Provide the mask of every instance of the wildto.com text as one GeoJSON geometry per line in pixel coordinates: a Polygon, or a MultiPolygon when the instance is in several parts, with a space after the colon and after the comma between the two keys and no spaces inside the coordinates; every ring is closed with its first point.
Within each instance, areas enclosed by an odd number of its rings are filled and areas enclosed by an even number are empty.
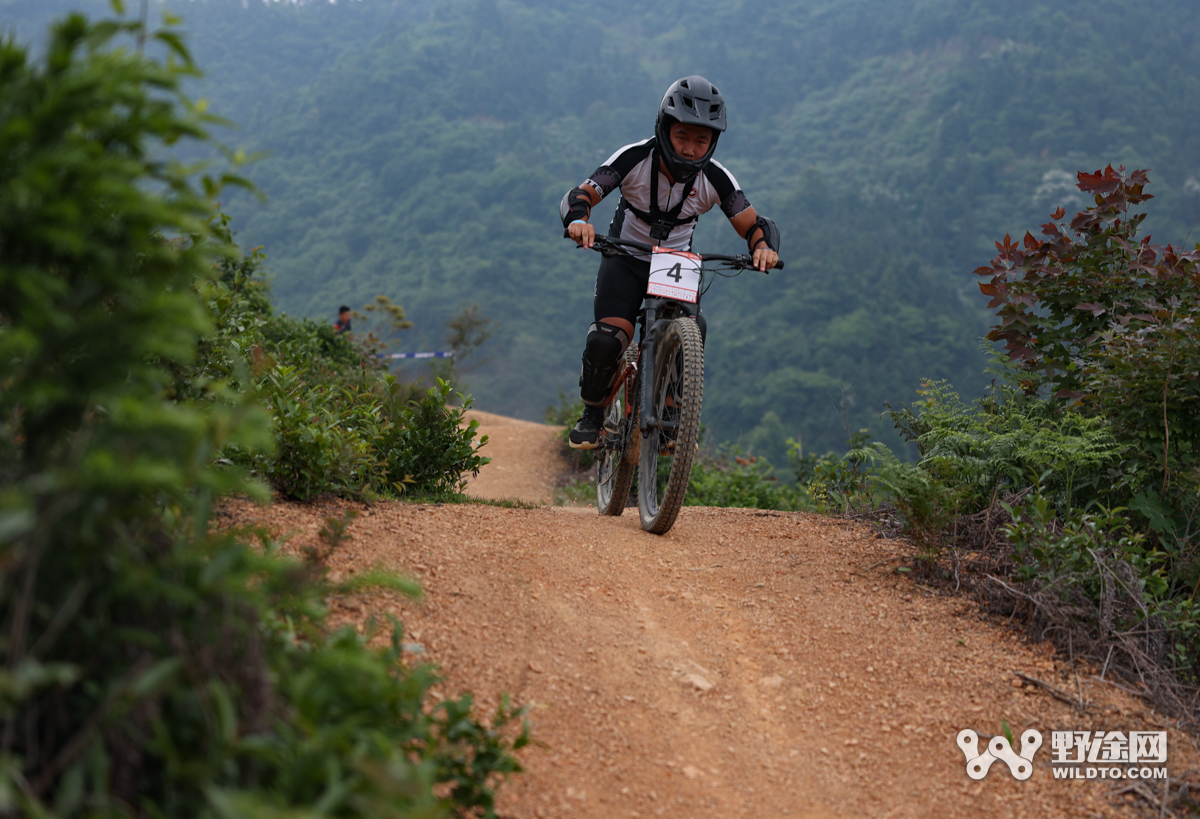
{"type": "MultiPolygon", "coordinates": [[[[1064,731],[1051,731],[1051,765],[1053,779],[1167,779],[1167,733],[1163,731],[1064,731]]],[[[1033,775],[1037,753],[1043,742],[1042,732],[1031,728],[1021,734],[1019,752],[1013,750],[1010,740],[1007,736],[991,736],[982,752],[978,749],[979,734],[970,728],[958,733],[957,742],[966,759],[968,777],[979,781],[987,776],[993,762],[1002,761],[1014,778],[1024,781],[1033,775]]]]}

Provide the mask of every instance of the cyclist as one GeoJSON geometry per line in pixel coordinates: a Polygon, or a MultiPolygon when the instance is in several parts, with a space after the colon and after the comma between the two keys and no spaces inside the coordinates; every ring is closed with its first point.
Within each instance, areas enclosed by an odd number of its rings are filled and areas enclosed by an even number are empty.
{"type": "MultiPolygon", "coordinates": [[[[559,212],[571,238],[584,247],[593,247],[596,229],[588,222],[592,208],[619,186],[622,195],[608,235],[674,250],[689,250],[696,219],[718,203],[738,234],[747,240],[756,269],[767,271],[778,261],[779,233],[774,222],[756,214],[731,173],[712,158],[720,134],[726,130],[726,105],[719,91],[703,77],[693,75],[674,82],[660,101],[653,137],[621,148],[580,185],[564,195],[559,212]]],[[[570,448],[596,449],[604,415],[604,405],[624,351],[633,337],[634,324],[647,290],[650,264],[648,257],[616,256],[602,259],[595,284],[594,319],[587,333],[580,384],[585,410],[568,437],[570,448]]],[[[697,317],[702,340],[707,328],[702,314],[697,317]]]]}

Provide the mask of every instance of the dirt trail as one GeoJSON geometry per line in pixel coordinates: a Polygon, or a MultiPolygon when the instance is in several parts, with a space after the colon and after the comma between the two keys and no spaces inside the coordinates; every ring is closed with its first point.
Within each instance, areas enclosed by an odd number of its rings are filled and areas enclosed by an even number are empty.
{"type": "MultiPolygon", "coordinates": [[[[899,546],[845,521],[804,514],[688,508],[667,536],[645,534],[633,509],[620,518],[601,518],[589,509],[387,504],[365,508],[333,563],[335,573],[352,573],[380,562],[421,579],[426,597],[420,604],[383,594],[334,601],[335,618],[362,625],[372,613],[394,613],[446,676],[445,695],[471,689],[489,710],[504,691],[530,706],[537,746],[522,752],[527,771],[502,789],[500,814],[505,817],[976,817],[1106,817],[1160,814],[1106,795],[1113,782],[1052,779],[1049,730],[1162,730],[1144,703],[1055,660],[1048,646],[1027,645],[1015,632],[984,620],[969,600],[935,595],[890,571],[899,546]],[[980,783],[969,779],[954,737],[965,727],[996,735],[1004,718],[1016,735],[1033,726],[1046,734],[1032,780],[1017,782],[999,762],[980,783]],[[1082,713],[1035,688],[1013,686],[1017,670],[1084,696],[1092,708],[1082,713]]],[[[521,436],[549,436],[549,428],[488,418],[493,463],[471,488],[483,495],[521,496],[546,482],[556,466],[521,436]]],[[[295,531],[294,548],[314,540],[323,519],[347,504],[231,506],[233,520],[262,519],[279,531],[295,531]]],[[[1175,776],[1200,764],[1191,740],[1171,731],[1169,768],[1175,776]]]]}
{"type": "Polygon", "coordinates": [[[479,435],[488,435],[489,439],[482,452],[493,460],[481,469],[477,477],[469,479],[467,494],[486,499],[516,499],[533,503],[552,503],[556,478],[563,470],[557,455],[560,445],[552,439],[552,432],[558,428],[470,409],[465,415],[466,420],[479,421],[479,435]]]}

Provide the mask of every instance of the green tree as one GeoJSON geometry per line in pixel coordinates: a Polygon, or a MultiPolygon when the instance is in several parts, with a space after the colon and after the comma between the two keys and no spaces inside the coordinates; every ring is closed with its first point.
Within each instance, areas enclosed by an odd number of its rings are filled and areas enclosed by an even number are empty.
{"type": "Polygon", "coordinates": [[[1196,363],[1200,356],[1200,245],[1191,251],[1159,246],[1138,234],[1147,214],[1130,210],[1149,200],[1147,171],[1108,168],[1079,175],[1079,189],[1094,198],[1094,205],[1065,222],[1061,207],[1043,227],[1041,240],[1027,233],[1020,245],[1006,236],[991,264],[975,271],[987,279],[979,285],[1000,319],[988,338],[1003,343],[1009,356],[1020,365],[1027,393],[1048,392],[1053,400],[1105,419],[1125,454],[1124,465],[1108,478],[1119,503],[1134,503],[1176,552],[1195,539],[1200,520],[1200,389],[1196,363]]]}
{"type": "MultiPolygon", "coordinates": [[[[433,671],[400,665],[399,626],[389,650],[372,650],[353,632],[327,633],[321,600],[332,591],[314,571],[275,558],[273,543],[254,549],[234,534],[210,533],[211,504],[234,489],[263,498],[264,487],[216,458],[223,446],[270,449],[269,417],[234,390],[238,374],[209,370],[202,383],[179,384],[214,327],[198,292],[237,256],[218,228],[210,198],[230,177],[201,177],[201,192],[167,149],[183,140],[205,142],[207,119],[180,91],[181,82],[196,72],[177,32],[161,30],[153,38],[172,55],[165,62],[145,58],[132,45],[144,33],[138,25],[71,15],[53,27],[43,57],[36,61],[9,37],[0,41],[0,634],[0,812],[28,816],[272,816],[302,810],[308,815],[424,817],[479,810],[491,816],[496,775],[518,769],[501,731],[512,710],[505,704],[489,728],[472,716],[470,697],[428,709],[425,697],[433,671]]],[[[415,594],[414,585],[378,573],[355,580],[415,594]]]]}

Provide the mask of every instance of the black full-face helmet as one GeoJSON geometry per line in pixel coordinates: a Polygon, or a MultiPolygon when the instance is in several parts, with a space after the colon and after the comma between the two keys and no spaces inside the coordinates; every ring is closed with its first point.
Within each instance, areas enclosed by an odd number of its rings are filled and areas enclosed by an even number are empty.
{"type": "Polygon", "coordinates": [[[697,74],[675,81],[669,88],[660,103],[656,121],[655,132],[658,147],[672,178],[677,182],[685,182],[704,169],[713,156],[720,133],[726,130],[726,106],[720,93],[709,81],[697,74]],[[686,160],[675,153],[669,138],[670,128],[675,122],[706,126],[714,131],[709,149],[703,157],[697,160],[686,160]]]}

